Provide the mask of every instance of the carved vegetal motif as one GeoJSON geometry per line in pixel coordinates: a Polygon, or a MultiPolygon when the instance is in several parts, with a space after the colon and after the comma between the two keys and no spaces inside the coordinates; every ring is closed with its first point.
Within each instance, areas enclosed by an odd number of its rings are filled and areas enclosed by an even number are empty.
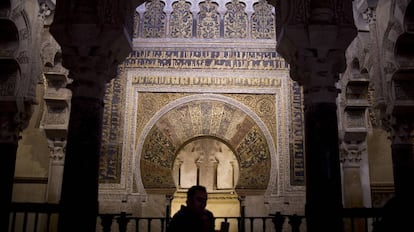
{"type": "Polygon", "coordinates": [[[232,2],[226,4],[227,10],[227,11],[224,16],[224,37],[227,38],[243,38],[247,37],[247,33],[248,21],[247,14],[245,13],[245,9],[246,7],[244,3],[239,2],[239,0],[232,0],[232,2]]]}
{"type": "Polygon", "coordinates": [[[175,185],[172,181],[171,171],[173,163],[175,156],[176,148],[166,136],[163,132],[156,127],[154,127],[151,132],[147,137],[145,144],[143,148],[143,152],[141,162],[141,171],[142,179],[144,186],[151,188],[159,188],[173,186],[175,185]]]}
{"type": "Polygon", "coordinates": [[[246,135],[243,140],[240,144],[236,149],[236,154],[239,158],[240,162],[240,179],[237,185],[242,188],[244,187],[261,189],[259,188],[266,188],[269,178],[268,174],[270,166],[268,146],[264,138],[257,127],[253,127],[246,135]]]}
{"type": "Polygon", "coordinates": [[[143,153],[143,159],[149,162],[154,164],[156,166],[167,168],[171,168],[173,163],[176,148],[162,132],[156,126],[152,131],[147,138],[144,149],[145,153],[143,153]]]}
{"type": "Polygon", "coordinates": [[[268,151],[266,142],[260,134],[258,128],[252,128],[252,130],[246,135],[241,143],[236,150],[238,155],[242,161],[240,164],[242,168],[249,168],[268,159],[268,151]]]}
{"type": "Polygon", "coordinates": [[[138,36],[139,31],[140,17],[138,12],[136,12],[134,13],[133,26],[133,38],[137,38],[138,36]]]}
{"type": "Polygon", "coordinates": [[[374,108],[375,104],[375,98],[376,90],[374,84],[371,82],[368,88],[368,93],[367,97],[369,106],[368,111],[368,116],[370,124],[371,125],[374,127],[380,126],[379,125],[379,116],[377,111],[378,110],[374,108]]]}
{"type": "Polygon", "coordinates": [[[147,38],[161,38],[165,37],[166,17],[166,15],[163,10],[165,5],[165,3],[164,3],[159,0],[152,0],[154,1],[149,1],[146,5],[147,10],[145,11],[143,20],[142,37],[147,38]]]}
{"type": "Polygon", "coordinates": [[[173,10],[170,17],[170,36],[173,38],[191,38],[193,35],[193,16],[190,10],[191,5],[190,3],[185,1],[186,0],[179,0],[172,5],[173,9],[173,10]]]}
{"type": "Polygon", "coordinates": [[[349,128],[365,128],[365,109],[360,109],[362,110],[355,110],[347,111],[345,112],[346,116],[346,126],[349,128]]]}
{"type": "Polygon", "coordinates": [[[67,115],[68,109],[64,107],[59,107],[47,105],[47,111],[44,119],[44,123],[49,124],[56,125],[61,124],[65,124],[67,121],[67,115]]]}
{"type": "Polygon", "coordinates": [[[65,155],[66,151],[66,140],[60,141],[62,140],[48,140],[48,147],[50,151],[50,158],[52,162],[63,162],[64,160],[65,155]]]}
{"type": "Polygon", "coordinates": [[[258,111],[259,115],[268,116],[274,115],[275,111],[275,107],[274,102],[270,101],[272,100],[270,99],[263,98],[257,102],[257,107],[256,107],[258,111]]]}
{"type": "Polygon", "coordinates": [[[364,13],[363,11],[363,17],[366,21],[368,24],[372,24],[376,22],[376,12],[374,8],[370,7],[368,7],[364,13]]]}
{"type": "MultiPolygon", "coordinates": [[[[120,178],[121,169],[122,143],[121,136],[123,125],[124,100],[123,101],[125,80],[124,78],[117,78],[107,85],[104,103],[105,101],[102,128],[102,139],[99,174],[100,182],[111,183],[118,182],[120,178]]],[[[121,74],[123,72],[121,68],[120,70],[121,74]]]]}
{"type": "Polygon", "coordinates": [[[351,165],[352,166],[359,166],[359,164],[362,159],[362,155],[365,151],[366,153],[366,148],[364,144],[357,145],[353,145],[345,143],[341,145],[340,150],[340,162],[347,166],[351,165]]]}
{"type": "Polygon", "coordinates": [[[217,10],[218,6],[217,3],[213,3],[211,0],[207,0],[199,4],[200,10],[198,16],[197,33],[197,37],[200,38],[211,39],[220,37],[220,16],[217,10]]]}
{"type": "Polygon", "coordinates": [[[252,26],[251,30],[252,38],[259,39],[269,39],[274,38],[276,37],[275,32],[275,17],[273,16],[272,9],[271,5],[269,4],[264,0],[261,0],[253,6],[255,10],[255,12],[252,16],[252,26]]]}

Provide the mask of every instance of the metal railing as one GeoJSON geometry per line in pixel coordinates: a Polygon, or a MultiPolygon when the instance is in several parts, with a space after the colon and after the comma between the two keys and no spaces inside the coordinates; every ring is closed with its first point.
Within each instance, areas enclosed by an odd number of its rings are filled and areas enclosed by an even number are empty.
{"type": "Polygon", "coordinates": [[[59,212],[59,204],[37,203],[21,203],[13,202],[11,206],[10,221],[9,232],[24,232],[28,231],[35,232],[48,232],[57,231],[57,223],[59,212]]]}
{"type": "MultiPolygon", "coordinates": [[[[9,232],[57,232],[57,222],[59,214],[59,204],[37,203],[15,203],[11,206],[9,232]]],[[[228,223],[231,228],[227,231],[248,232],[270,232],[274,231],[279,232],[285,231],[300,232],[302,227],[306,222],[305,216],[295,215],[283,215],[279,211],[266,217],[216,217],[215,219],[218,226],[223,222],[228,223]]],[[[99,214],[97,218],[97,231],[108,232],[166,232],[166,228],[170,218],[168,217],[136,217],[124,212],[117,214],[99,214]]],[[[359,231],[372,232],[384,214],[383,208],[345,208],[342,212],[344,227],[344,231],[349,232],[359,231]]]]}

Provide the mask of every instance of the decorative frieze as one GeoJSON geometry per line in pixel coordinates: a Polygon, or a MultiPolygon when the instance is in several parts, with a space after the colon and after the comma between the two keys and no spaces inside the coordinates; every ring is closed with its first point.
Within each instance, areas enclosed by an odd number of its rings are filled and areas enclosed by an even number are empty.
{"type": "Polygon", "coordinates": [[[304,128],[303,101],[303,97],[302,88],[294,81],[292,85],[291,102],[291,113],[292,127],[290,135],[291,136],[290,151],[290,161],[291,165],[290,169],[291,177],[290,176],[291,185],[297,185],[301,186],[305,184],[305,156],[304,139],[305,137],[304,132],[304,128]]]}
{"type": "Polygon", "coordinates": [[[185,1],[181,0],[177,1],[162,1],[158,0],[149,2],[144,6],[138,8],[135,18],[134,38],[183,38],[206,39],[216,39],[220,38],[235,39],[251,38],[256,39],[275,39],[275,23],[274,8],[265,0],[246,2],[242,2],[238,0],[214,1],[210,0],[204,1],[185,1]]]}
{"type": "Polygon", "coordinates": [[[237,51],[230,49],[189,50],[187,49],[179,50],[162,49],[158,50],[136,50],[132,52],[125,61],[126,67],[131,68],[137,67],[142,68],[169,68],[192,69],[200,68],[209,69],[246,69],[269,70],[287,70],[289,66],[275,51],[237,51]]]}
{"type": "Polygon", "coordinates": [[[257,88],[266,86],[264,87],[268,88],[273,87],[279,88],[281,85],[281,81],[280,79],[261,77],[236,77],[232,78],[222,77],[196,77],[198,76],[188,77],[164,76],[134,76],[131,83],[144,86],[187,86],[198,87],[196,86],[222,87],[239,87],[248,88],[255,87],[257,88]]]}

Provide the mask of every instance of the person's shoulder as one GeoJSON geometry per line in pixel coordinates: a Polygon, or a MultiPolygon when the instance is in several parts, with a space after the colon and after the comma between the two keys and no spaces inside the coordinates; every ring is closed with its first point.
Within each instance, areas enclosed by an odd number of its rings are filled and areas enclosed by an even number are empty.
{"type": "Polygon", "coordinates": [[[205,209],[205,214],[210,215],[208,216],[214,217],[213,213],[209,210],[207,209],[205,209]]]}
{"type": "Polygon", "coordinates": [[[173,218],[180,218],[186,216],[188,214],[188,210],[186,206],[182,206],[173,216],[173,218]]]}

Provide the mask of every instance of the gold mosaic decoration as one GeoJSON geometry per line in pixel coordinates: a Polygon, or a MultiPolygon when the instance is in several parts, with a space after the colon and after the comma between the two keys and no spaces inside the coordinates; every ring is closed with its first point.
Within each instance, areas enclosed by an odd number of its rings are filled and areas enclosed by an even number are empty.
{"type": "Polygon", "coordinates": [[[141,170],[144,187],[153,189],[157,188],[164,189],[175,185],[171,176],[163,176],[158,173],[158,169],[163,173],[167,170],[172,170],[174,159],[179,147],[195,137],[204,136],[216,137],[226,142],[236,151],[236,155],[240,163],[240,172],[239,181],[236,188],[245,189],[266,189],[268,184],[270,171],[270,154],[266,139],[260,129],[250,117],[239,109],[234,106],[224,102],[211,100],[196,100],[174,108],[164,115],[163,115],[153,127],[147,136],[143,147],[141,159],[141,170]],[[236,131],[228,131],[236,129],[236,131]]]}
{"type": "MultiPolygon", "coordinates": [[[[273,140],[273,144],[277,144],[281,136],[277,134],[278,123],[276,119],[289,110],[292,117],[289,138],[291,185],[304,185],[303,118],[301,89],[296,85],[290,86],[291,109],[277,109],[276,94],[268,90],[283,88],[281,79],[264,75],[265,70],[287,72],[290,67],[268,43],[266,47],[248,46],[234,42],[227,47],[220,42],[224,39],[247,39],[250,44],[252,39],[275,41],[275,25],[274,8],[264,0],[260,0],[253,5],[254,11],[249,18],[245,12],[247,3],[237,0],[221,2],[205,1],[194,2],[198,7],[184,0],[172,1],[170,7],[161,0],[151,0],[146,3],[145,7],[137,10],[134,20],[133,38],[151,42],[165,40],[167,44],[175,37],[199,44],[206,39],[212,42],[202,46],[185,46],[174,43],[170,45],[135,47],[123,64],[123,68],[119,78],[115,78],[108,87],[105,102],[100,178],[100,183],[120,183],[124,133],[133,134],[137,139],[147,130],[146,125],[168,104],[197,93],[197,89],[207,87],[213,91],[226,89],[221,94],[246,106],[260,118],[273,140]],[[137,95],[136,112],[125,112],[127,102],[125,91],[127,87],[126,80],[131,81],[131,85],[140,89],[137,95]],[[136,116],[135,128],[124,128],[125,113],[136,116]],[[181,87],[194,88],[194,92],[180,92],[181,87]],[[270,92],[257,94],[251,93],[264,88],[270,92]],[[185,72],[192,75],[179,75],[179,71],[185,72]],[[221,21],[218,9],[223,10],[221,21]],[[239,93],[246,89],[250,93],[239,93]],[[204,72],[212,75],[198,75],[204,72]],[[242,69],[248,71],[241,74],[242,69]],[[144,92],[145,88],[152,89],[144,92]],[[153,41],[149,38],[158,38],[153,41]],[[157,92],[160,87],[163,91],[157,92]],[[259,71],[261,75],[256,76],[259,71]]],[[[269,147],[261,129],[254,120],[237,106],[217,100],[195,100],[180,105],[162,115],[150,129],[142,145],[140,165],[142,182],[147,189],[175,188],[171,172],[172,164],[177,151],[185,142],[198,136],[213,136],[227,142],[237,154],[241,168],[237,188],[265,190],[269,182],[271,165],[269,147]]],[[[138,188],[133,180],[134,192],[138,188]]]]}

